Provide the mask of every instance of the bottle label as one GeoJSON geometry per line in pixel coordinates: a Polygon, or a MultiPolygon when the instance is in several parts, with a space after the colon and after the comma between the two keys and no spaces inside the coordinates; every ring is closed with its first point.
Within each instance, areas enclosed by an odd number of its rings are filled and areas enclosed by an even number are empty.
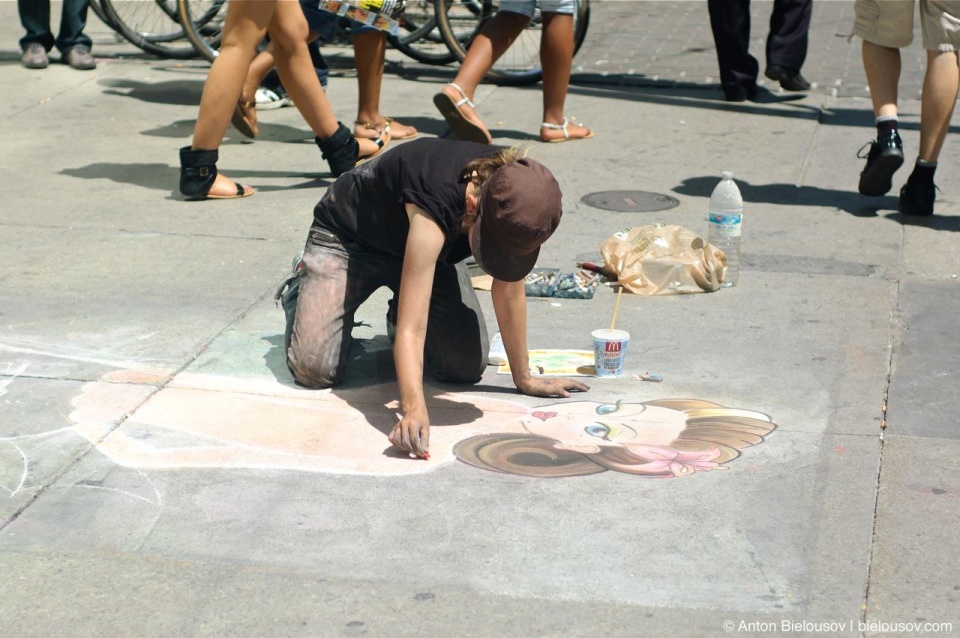
{"type": "Polygon", "coordinates": [[[710,212],[708,216],[711,231],[716,233],[724,239],[737,238],[741,236],[741,231],[742,213],[720,213],[710,212]]]}

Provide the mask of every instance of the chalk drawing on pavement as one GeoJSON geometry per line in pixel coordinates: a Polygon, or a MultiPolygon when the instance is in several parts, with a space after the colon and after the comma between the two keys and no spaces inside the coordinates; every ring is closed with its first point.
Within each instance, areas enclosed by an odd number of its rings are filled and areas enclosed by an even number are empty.
{"type": "Polygon", "coordinates": [[[651,478],[681,477],[724,468],[746,448],[760,443],[776,427],[767,415],[692,399],[671,399],[641,402],[560,401],[531,408],[517,402],[468,392],[442,393],[427,397],[431,418],[430,461],[415,460],[388,444],[387,435],[395,423],[397,407],[395,384],[316,391],[284,384],[272,377],[237,377],[181,371],[161,390],[135,382],[141,371],[115,371],[101,381],[88,383],[74,400],[70,420],[76,430],[118,465],[142,469],[231,468],[295,470],[336,474],[405,475],[429,472],[458,461],[483,469],[526,476],[575,476],[611,470],[651,478]]]}

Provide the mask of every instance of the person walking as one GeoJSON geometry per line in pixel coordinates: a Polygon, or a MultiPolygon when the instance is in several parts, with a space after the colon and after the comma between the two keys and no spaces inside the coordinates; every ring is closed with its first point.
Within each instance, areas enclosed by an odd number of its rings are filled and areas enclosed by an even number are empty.
{"type": "MultiPolygon", "coordinates": [[[[511,0],[500,4],[499,10],[493,18],[485,23],[471,44],[454,80],[434,96],[434,102],[457,139],[489,144],[493,141],[488,129],[476,112],[476,105],[472,100],[477,87],[485,75],[527,25],[534,14],[537,3],[532,0],[511,0]]],[[[544,142],[560,142],[593,138],[593,133],[589,127],[565,117],[564,107],[567,94],[574,50],[574,0],[544,0],[539,3],[543,18],[540,48],[540,56],[543,74],[543,116],[538,138],[544,142]]]]}
{"type": "MultiPolygon", "coordinates": [[[[862,52],[864,69],[870,90],[877,133],[876,139],[865,146],[857,156],[867,159],[858,184],[859,193],[869,196],[882,196],[891,190],[893,175],[904,162],[903,142],[899,134],[898,117],[898,87],[901,70],[900,49],[912,43],[916,3],[912,0],[857,0],[854,33],[863,39],[862,52]]],[[[948,131],[960,85],[960,68],[957,63],[960,39],[960,0],[933,1],[919,0],[923,49],[928,53],[921,99],[920,137],[918,154],[912,173],[900,190],[899,211],[905,215],[933,215],[936,190],[934,179],[939,157],[948,131]]]]}
{"type": "Polygon", "coordinates": [[[427,138],[401,144],[338,178],[317,205],[302,258],[278,293],[286,315],[285,343],[288,366],[296,382],[311,388],[327,388],[340,382],[348,363],[356,310],[373,293],[384,285],[394,291],[396,315],[394,355],[402,412],[388,439],[399,449],[429,459],[429,419],[423,388],[425,361],[438,380],[453,383],[477,383],[487,365],[489,342],[483,314],[463,260],[471,256],[493,279],[492,300],[516,388],[527,396],[564,397],[590,388],[577,380],[531,376],[526,341],[527,314],[524,277],[534,268],[541,246],[558,227],[562,212],[560,186],[550,171],[517,148],[497,149],[485,144],[427,138]]]}
{"type": "MultiPolygon", "coordinates": [[[[726,101],[737,102],[758,99],[757,81],[760,63],[748,52],[751,26],[750,0],[708,0],[708,9],[718,60],[721,84],[726,101]]],[[[774,0],[766,43],[766,59],[765,76],[779,83],[782,89],[796,92],[809,90],[812,86],[800,72],[806,58],[813,0],[774,0]]]]}
{"type": "MultiPolygon", "coordinates": [[[[416,128],[403,124],[380,114],[380,100],[385,61],[386,33],[380,29],[354,22],[353,45],[359,92],[357,118],[354,123],[354,135],[359,139],[377,140],[381,139],[400,140],[415,137],[418,132],[416,128]]],[[[271,92],[277,97],[277,102],[261,106],[257,95],[264,91],[263,80],[274,69],[275,57],[272,44],[268,43],[252,62],[243,86],[242,97],[231,122],[241,133],[255,139],[259,134],[257,110],[265,107],[268,109],[291,103],[282,86],[271,92]]],[[[313,49],[319,39],[333,40],[336,24],[340,18],[331,12],[319,9],[304,1],[302,5],[309,27],[307,43],[313,49]]],[[[311,57],[322,59],[318,52],[311,57]]]]}
{"type": "Polygon", "coordinates": [[[51,9],[49,0],[18,0],[19,17],[26,34],[19,42],[22,52],[21,65],[29,69],[43,69],[48,67],[49,63],[48,53],[55,47],[60,51],[62,61],[77,70],[91,70],[96,68],[96,63],[91,53],[92,40],[84,33],[89,0],[63,0],[60,19],[59,33],[55,38],[50,29],[51,9]]]}
{"type": "Polygon", "coordinates": [[[313,66],[307,46],[307,23],[299,4],[290,0],[247,0],[229,4],[219,54],[212,65],[202,93],[191,146],[180,148],[180,191],[188,200],[205,199],[228,199],[254,195],[254,188],[237,184],[217,172],[218,148],[241,98],[242,87],[258,45],[269,31],[279,73],[297,108],[315,134],[315,141],[334,176],[339,176],[357,163],[378,153],[385,143],[382,139],[357,141],[348,129],[337,120],[326,98],[313,66]]]}

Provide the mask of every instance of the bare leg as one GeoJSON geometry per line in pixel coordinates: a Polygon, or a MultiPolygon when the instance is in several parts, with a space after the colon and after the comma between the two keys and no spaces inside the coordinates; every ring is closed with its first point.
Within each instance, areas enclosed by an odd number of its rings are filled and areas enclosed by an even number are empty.
{"type": "MultiPolygon", "coordinates": [[[[254,101],[256,91],[268,73],[275,67],[276,63],[274,49],[272,41],[267,43],[258,55],[254,59],[249,68],[243,89],[242,99],[246,101],[254,101]]],[[[319,38],[317,34],[309,32],[307,42],[309,44],[319,38]]]]}
{"type": "MultiPolygon", "coordinates": [[[[543,122],[561,125],[565,122],[564,106],[568,88],[572,64],[574,46],[573,15],[544,12],[543,17],[543,28],[541,38],[540,58],[543,69],[543,122]]],[[[581,138],[590,134],[590,129],[571,121],[566,128],[570,138],[581,138]]],[[[543,140],[564,139],[564,131],[540,127],[540,135],[543,140]]]]}
{"type": "Polygon", "coordinates": [[[929,162],[936,162],[938,158],[947,134],[958,94],[958,83],[960,83],[960,71],[957,52],[927,51],[927,66],[922,93],[919,156],[920,159],[929,162]]]}
{"type": "Polygon", "coordinates": [[[313,66],[307,45],[308,25],[298,3],[286,0],[279,0],[277,9],[269,28],[277,68],[284,86],[293,100],[296,107],[317,137],[326,139],[335,133],[338,128],[338,122],[326,98],[313,66]]]}
{"type": "MultiPolygon", "coordinates": [[[[354,35],[353,44],[358,81],[358,110],[354,134],[359,138],[374,138],[384,131],[388,123],[380,111],[380,100],[385,58],[386,34],[378,30],[373,31],[362,31],[354,35]]],[[[399,139],[415,136],[417,132],[416,128],[393,121],[389,125],[390,138],[399,139]]]]}
{"type": "Polygon", "coordinates": [[[266,76],[275,65],[275,61],[274,50],[272,42],[268,42],[262,51],[255,57],[250,66],[243,87],[241,99],[250,102],[254,101],[256,90],[266,76]]]}
{"type": "Polygon", "coordinates": [[[899,49],[886,47],[863,41],[862,48],[862,55],[864,68],[870,90],[875,118],[886,115],[897,115],[898,84],[901,70],[901,58],[899,49]]]}
{"type": "MultiPolygon", "coordinates": [[[[331,108],[314,69],[307,45],[309,29],[299,3],[287,0],[280,0],[269,29],[277,67],[283,85],[293,100],[296,107],[317,137],[324,141],[339,129],[339,123],[331,108]]],[[[361,140],[360,145],[360,157],[375,153],[379,148],[374,142],[361,140]]]]}
{"type": "MultiPolygon", "coordinates": [[[[272,18],[277,4],[277,0],[247,0],[230,4],[219,55],[212,65],[202,93],[199,111],[193,135],[192,149],[214,150],[219,148],[236,105],[240,97],[245,76],[255,53],[257,44],[261,41],[272,18]]],[[[210,191],[210,195],[229,195],[235,193],[232,181],[219,173],[210,191]]],[[[244,186],[244,191],[253,191],[249,187],[244,186]]]]}
{"type": "MultiPolygon", "coordinates": [[[[498,12],[493,19],[486,23],[471,45],[463,62],[453,82],[462,88],[467,97],[472,100],[476,88],[491,67],[509,47],[526,26],[528,18],[521,14],[506,12],[498,12]]],[[[459,108],[465,117],[476,124],[489,134],[487,128],[469,105],[465,104],[459,108]]],[[[443,92],[456,101],[461,99],[459,92],[449,85],[442,88],[443,92]]]]}

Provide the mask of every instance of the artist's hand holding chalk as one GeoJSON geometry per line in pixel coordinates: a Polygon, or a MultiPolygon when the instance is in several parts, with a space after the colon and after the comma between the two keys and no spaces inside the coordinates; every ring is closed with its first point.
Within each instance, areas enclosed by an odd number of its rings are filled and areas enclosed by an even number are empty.
{"type": "Polygon", "coordinates": [[[527,395],[542,397],[557,397],[566,398],[570,396],[570,392],[584,392],[589,390],[589,386],[581,382],[572,379],[549,377],[530,377],[517,383],[517,387],[520,392],[527,395]]]}
{"type": "Polygon", "coordinates": [[[397,417],[399,421],[392,430],[388,438],[393,445],[424,459],[429,459],[429,418],[424,414],[410,413],[402,415],[398,413],[397,417]]]}

